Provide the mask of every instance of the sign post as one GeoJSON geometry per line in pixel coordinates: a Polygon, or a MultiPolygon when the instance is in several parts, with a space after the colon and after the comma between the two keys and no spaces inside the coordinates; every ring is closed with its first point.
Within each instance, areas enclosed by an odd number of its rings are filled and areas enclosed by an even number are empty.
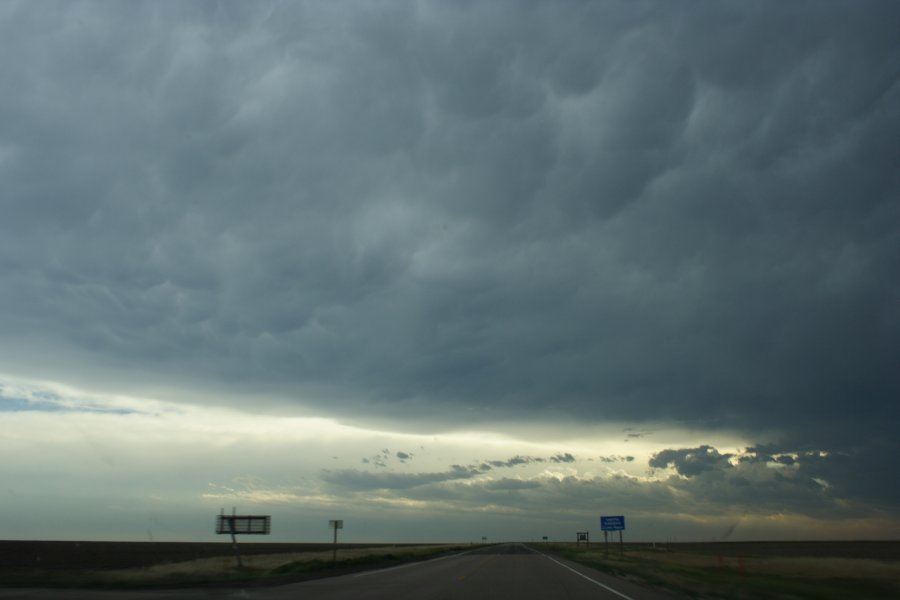
{"type": "Polygon", "coordinates": [[[242,568],[243,566],[237,542],[236,535],[241,534],[249,534],[266,535],[270,533],[271,527],[271,516],[255,515],[235,515],[236,509],[234,507],[232,515],[224,515],[224,507],[217,517],[216,522],[216,534],[230,534],[235,554],[238,567],[242,568]]]}
{"type": "Polygon", "coordinates": [[[576,546],[578,546],[581,541],[585,541],[587,547],[589,547],[589,531],[583,532],[576,532],[576,546]]]}
{"type": "Polygon", "coordinates": [[[625,516],[601,516],[601,529],[603,530],[606,543],[606,554],[608,559],[608,539],[607,532],[612,531],[619,531],[620,551],[620,558],[623,558],[624,554],[622,532],[625,528],[625,516]]]}
{"type": "Polygon", "coordinates": [[[329,520],[329,527],[333,529],[333,562],[336,566],[337,537],[337,530],[343,528],[343,520],[329,520]]]}

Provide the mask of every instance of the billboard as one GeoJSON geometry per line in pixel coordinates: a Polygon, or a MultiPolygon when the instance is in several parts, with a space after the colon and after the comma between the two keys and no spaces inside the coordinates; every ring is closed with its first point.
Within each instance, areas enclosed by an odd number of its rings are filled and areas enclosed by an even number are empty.
{"type": "Polygon", "coordinates": [[[216,518],[216,534],[269,534],[271,527],[271,517],[259,515],[218,515],[216,518]]]}

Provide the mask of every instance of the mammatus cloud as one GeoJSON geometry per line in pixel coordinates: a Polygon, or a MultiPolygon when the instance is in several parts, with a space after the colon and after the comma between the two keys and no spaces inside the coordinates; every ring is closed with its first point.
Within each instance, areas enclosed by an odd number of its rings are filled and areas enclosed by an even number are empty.
{"type": "Polygon", "coordinates": [[[267,389],[266,402],[305,406],[364,419],[502,422],[510,410],[538,420],[557,411],[581,420],[671,419],[711,427],[767,428],[777,414],[800,443],[818,443],[825,434],[842,445],[894,418],[898,380],[888,358],[900,350],[895,271],[898,185],[890,150],[898,123],[892,4],[794,3],[779,7],[707,6],[647,12],[638,3],[603,8],[588,2],[521,8],[499,17],[494,7],[395,2],[370,13],[316,5],[204,10],[197,4],[112,10],[90,2],[67,4],[63,11],[19,3],[6,8],[1,32],[8,92],[0,103],[2,163],[1,350],[12,365],[68,378],[147,386],[161,378],[227,402],[243,403],[247,390],[267,389]],[[850,423],[838,418],[849,399],[865,406],[850,423]],[[61,360],[36,362],[49,351],[61,360]]]}

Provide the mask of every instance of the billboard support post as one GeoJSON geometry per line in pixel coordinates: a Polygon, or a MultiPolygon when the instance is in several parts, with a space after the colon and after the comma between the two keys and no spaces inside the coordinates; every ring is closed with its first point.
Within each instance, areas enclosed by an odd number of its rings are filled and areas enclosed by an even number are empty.
{"type": "Polygon", "coordinates": [[[238,567],[239,568],[243,568],[242,560],[239,551],[239,549],[236,537],[235,526],[236,507],[233,507],[232,519],[229,520],[229,525],[230,533],[238,567]]]}
{"type": "Polygon", "coordinates": [[[610,531],[619,531],[620,553],[620,559],[624,557],[624,553],[623,536],[622,532],[625,528],[625,517],[620,515],[620,516],[600,516],[601,526],[606,542],[606,556],[608,559],[608,542],[607,533],[610,531]]]}
{"type": "Polygon", "coordinates": [[[337,538],[337,530],[343,528],[343,520],[329,520],[329,527],[333,529],[333,564],[336,565],[337,538]]]}

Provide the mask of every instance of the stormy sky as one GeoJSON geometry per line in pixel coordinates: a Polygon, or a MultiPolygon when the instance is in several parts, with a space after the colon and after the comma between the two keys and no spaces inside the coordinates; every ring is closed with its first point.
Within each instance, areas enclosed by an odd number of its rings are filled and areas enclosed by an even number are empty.
{"type": "Polygon", "coordinates": [[[633,539],[900,538],[900,60],[897,2],[490,2],[0,2],[0,441],[4,537],[42,539],[212,539],[213,516],[223,507],[273,516],[273,541],[327,541],[327,519],[344,518],[348,541],[571,538],[580,530],[599,531],[599,515],[625,515],[633,539]]]}

